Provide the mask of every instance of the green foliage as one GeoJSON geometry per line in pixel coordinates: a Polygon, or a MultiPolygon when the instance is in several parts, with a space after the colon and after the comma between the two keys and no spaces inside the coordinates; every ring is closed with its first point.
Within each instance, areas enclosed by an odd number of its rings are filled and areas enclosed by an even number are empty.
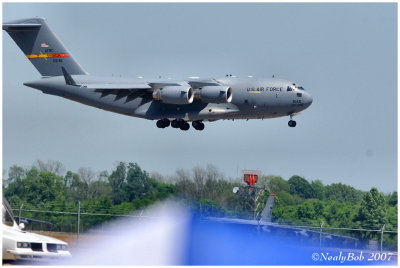
{"type": "Polygon", "coordinates": [[[33,205],[37,205],[41,203],[48,203],[48,202],[65,200],[66,196],[68,195],[66,187],[64,185],[62,177],[58,176],[53,173],[46,171],[39,172],[36,168],[33,167],[25,173],[23,173],[24,175],[16,179],[8,180],[10,181],[7,188],[5,190],[5,195],[7,199],[13,196],[17,196],[21,199],[25,200],[29,200],[29,203],[33,205]]]}
{"type": "Polygon", "coordinates": [[[339,183],[335,183],[325,187],[325,200],[336,200],[344,202],[357,203],[361,201],[362,196],[362,192],[357,190],[350,186],[339,183]]]}
{"type": "MultiPolygon", "coordinates": [[[[4,195],[15,208],[23,204],[25,209],[36,209],[56,211],[78,212],[78,200],[81,204],[82,212],[109,214],[126,214],[149,205],[155,202],[169,197],[177,193],[176,186],[159,182],[153,179],[135,163],[126,164],[122,162],[118,164],[115,170],[108,176],[107,172],[101,172],[97,175],[89,169],[79,169],[77,173],[69,171],[63,176],[59,176],[47,169],[60,170],[61,164],[57,162],[49,162],[48,165],[38,160],[39,170],[34,166],[27,170],[17,166],[10,168],[7,184],[4,185],[4,195]]],[[[24,212],[24,217],[39,219],[53,223],[52,230],[76,231],[76,216],[70,215],[40,213],[34,212],[24,212]]],[[[112,218],[111,216],[86,216],[82,214],[83,230],[99,224],[112,218]]]]}
{"type": "Polygon", "coordinates": [[[398,209],[397,211],[398,205],[396,204],[393,206],[391,206],[387,208],[387,212],[386,217],[387,217],[386,226],[385,230],[397,230],[398,226],[397,220],[398,218],[398,209]]]}
{"type": "Polygon", "coordinates": [[[124,183],[126,179],[126,164],[122,162],[120,162],[115,171],[112,172],[108,179],[112,189],[111,199],[112,197],[113,204],[120,204],[126,197],[125,198],[125,193],[122,189],[124,183]]]}
{"type": "Polygon", "coordinates": [[[222,207],[216,202],[208,199],[200,199],[197,203],[198,207],[197,211],[198,210],[201,216],[207,217],[208,216],[216,216],[223,217],[224,215],[224,211],[222,207]]]}
{"type": "Polygon", "coordinates": [[[364,194],[364,196],[359,209],[357,219],[363,226],[370,228],[375,228],[380,229],[386,221],[386,211],[385,200],[383,194],[378,192],[377,188],[373,187],[368,193],[364,194]]]}
{"type": "Polygon", "coordinates": [[[388,201],[388,205],[393,206],[397,205],[398,201],[397,191],[395,191],[389,196],[388,201]]]}
{"type": "MultiPolygon", "coordinates": [[[[272,217],[275,222],[295,224],[310,224],[318,227],[322,222],[325,227],[365,227],[379,229],[385,224],[385,230],[397,230],[397,191],[385,196],[375,188],[365,193],[345,184],[337,183],[325,186],[320,180],[315,180],[310,183],[302,177],[296,175],[287,180],[277,176],[261,176],[259,183],[265,190],[258,200],[261,205],[254,214],[255,205],[254,198],[248,190],[241,195],[232,193],[233,187],[240,186],[238,182],[226,180],[216,167],[209,165],[205,168],[195,167],[191,172],[181,169],[177,170],[175,175],[168,177],[168,181],[161,175],[151,176],[136,163],[119,162],[110,174],[106,171],[96,173],[84,167],[75,172],[67,171],[65,175],[61,174],[62,164],[56,161],[45,163],[38,160],[36,165],[28,169],[13,165],[3,183],[3,193],[13,207],[18,209],[22,203],[25,209],[39,209],[53,211],[78,212],[78,201],[81,206],[81,212],[121,215],[127,214],[169,197],[177,197],[197,211],[202,216],[253,218],[261,213],[270,193],[274,193],[276,197],[272,217]]],[[[67,215],[32,212],[24,212],[23,217],[39,219],[53,223],[52,230],[76,232],[76,215],[67,215]]],[[[111,216],[90,216],[81,214],[82,230],[89,229],[115,217],[111,216]]],[[[385,243],[395,246],[397,242],[397,233],[385,234],[385,243]]],[[[378,233],[367,233],[361,236],[371,239],[379,239],[378,233]]],[[[342,234],[350,234],[344,230],[342,234]]],[[[352,235],[360,236],[358,232],[352,235]]]]}
{"type": "Polygon", "coordinates": [[[289,193],[285,191],[281,191],[276,193],[277,199],[276,197],[275,204],[277,206],[286,206],[295,205],[296,203],[295,197],[294,197],[289,193]]]}
{"type": "Polygon", "coordinates": [[[266,185],[269,190],[271,193],[286,192],[290,192],[290,186],[288,182],[281,177],[279,176],[274,176],[270,175],[272,176],[265,176],[261,177],[260,182],[262,184],[266,185]]]}
{"type": "Polygon", "coordinates": [[[290,193],[292,194],[296,194],[302,198],[306,199],[308,198],[312,198],[312,188],[309,182],[300,176],[294,175],[288,181],[290,188],[290,193]]]}
{"type": "Polygon", "coordinates": [[[311,197],[316,199],[323,200],[325,199],[325,188],[323,184],[320,180],[315,180],[311,182],[311,186],[312,192],[311,197]]]}

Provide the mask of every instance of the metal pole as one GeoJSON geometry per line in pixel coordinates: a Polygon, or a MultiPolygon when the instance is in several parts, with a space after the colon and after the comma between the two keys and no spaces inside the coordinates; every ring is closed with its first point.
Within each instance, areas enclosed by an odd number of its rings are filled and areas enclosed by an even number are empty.
{"type": "Polygon", "coordinates": [[[385,226],[385,223],[382,227],[381,232],[381,239],[380,248],[380,252],[382,252],[383,248],[383,238],[385,226]]]}
{"type": "Polygon", "coordinates": [[[76,245],[79,246],[79,239],[80,223],[80,201],[78,201],[78,219],[77,234],[77,240],[76,245]]]}
{"type": "Polygon", "coordinates": [[[319,245],[321,249],[322,243],[322,228],[324,223],[325,222],[321,221],[320,228],[320,236],[319,239],[320,237],[319,245]]]}
{"type": "Polygon", "coordinates": [[[20,207],[19,213],[18,226],[21,222],[21,213],[23,205],[22,203],[20,207]]]}

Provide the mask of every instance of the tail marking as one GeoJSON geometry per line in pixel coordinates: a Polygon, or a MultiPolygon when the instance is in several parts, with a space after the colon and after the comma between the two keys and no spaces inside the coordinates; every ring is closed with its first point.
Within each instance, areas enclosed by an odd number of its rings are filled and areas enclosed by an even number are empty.
{"type": "Polygon", "coordinates": [[[69,57],[68,54],[34,54],[30,55],[26,55],[26,57],[30,59],[35,58],[58,58],[69,57]]]}

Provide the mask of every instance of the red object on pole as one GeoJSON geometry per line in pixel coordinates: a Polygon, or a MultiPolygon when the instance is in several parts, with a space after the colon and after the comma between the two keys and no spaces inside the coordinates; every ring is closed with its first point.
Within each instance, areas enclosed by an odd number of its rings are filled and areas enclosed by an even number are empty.
{"type": "Polygon", "coordinates": [[[256,182],[257,184],[258,179],[258,175],[256,174],[244,174],[244,181],[250,186],[254,186],[256,182]]]}

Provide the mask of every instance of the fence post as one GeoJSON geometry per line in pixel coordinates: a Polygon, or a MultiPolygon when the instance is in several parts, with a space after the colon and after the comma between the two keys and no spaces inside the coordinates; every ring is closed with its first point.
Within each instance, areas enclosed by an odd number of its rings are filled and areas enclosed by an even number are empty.
{"type": "Polygon", "coordinates": [[[80,223],[80,201],[78,201],[78,219],[77,234],[77,240],[76,245],[79,246],[79,239],[80,223]]]}
{"type": "Polygon", "coordinates": [[[380,248],[380,252],[382,252],[383,248],[383,238],[385,226],[385,223],[382,227],[381,232],[381,239],[380,248]]]}
{"type": "Polygon", "coordinates": [[[20,207],[19,212],[18,225],[21,223],[21,214],[22,212],[23,202],[20,207]]]}
{"type": "Polygon", "coordinates": [[[321,221],[320,226],[320,230],[319,243],[320,249],[322,245],[322,228],[324,223],[325,222],[321,221]]]}

